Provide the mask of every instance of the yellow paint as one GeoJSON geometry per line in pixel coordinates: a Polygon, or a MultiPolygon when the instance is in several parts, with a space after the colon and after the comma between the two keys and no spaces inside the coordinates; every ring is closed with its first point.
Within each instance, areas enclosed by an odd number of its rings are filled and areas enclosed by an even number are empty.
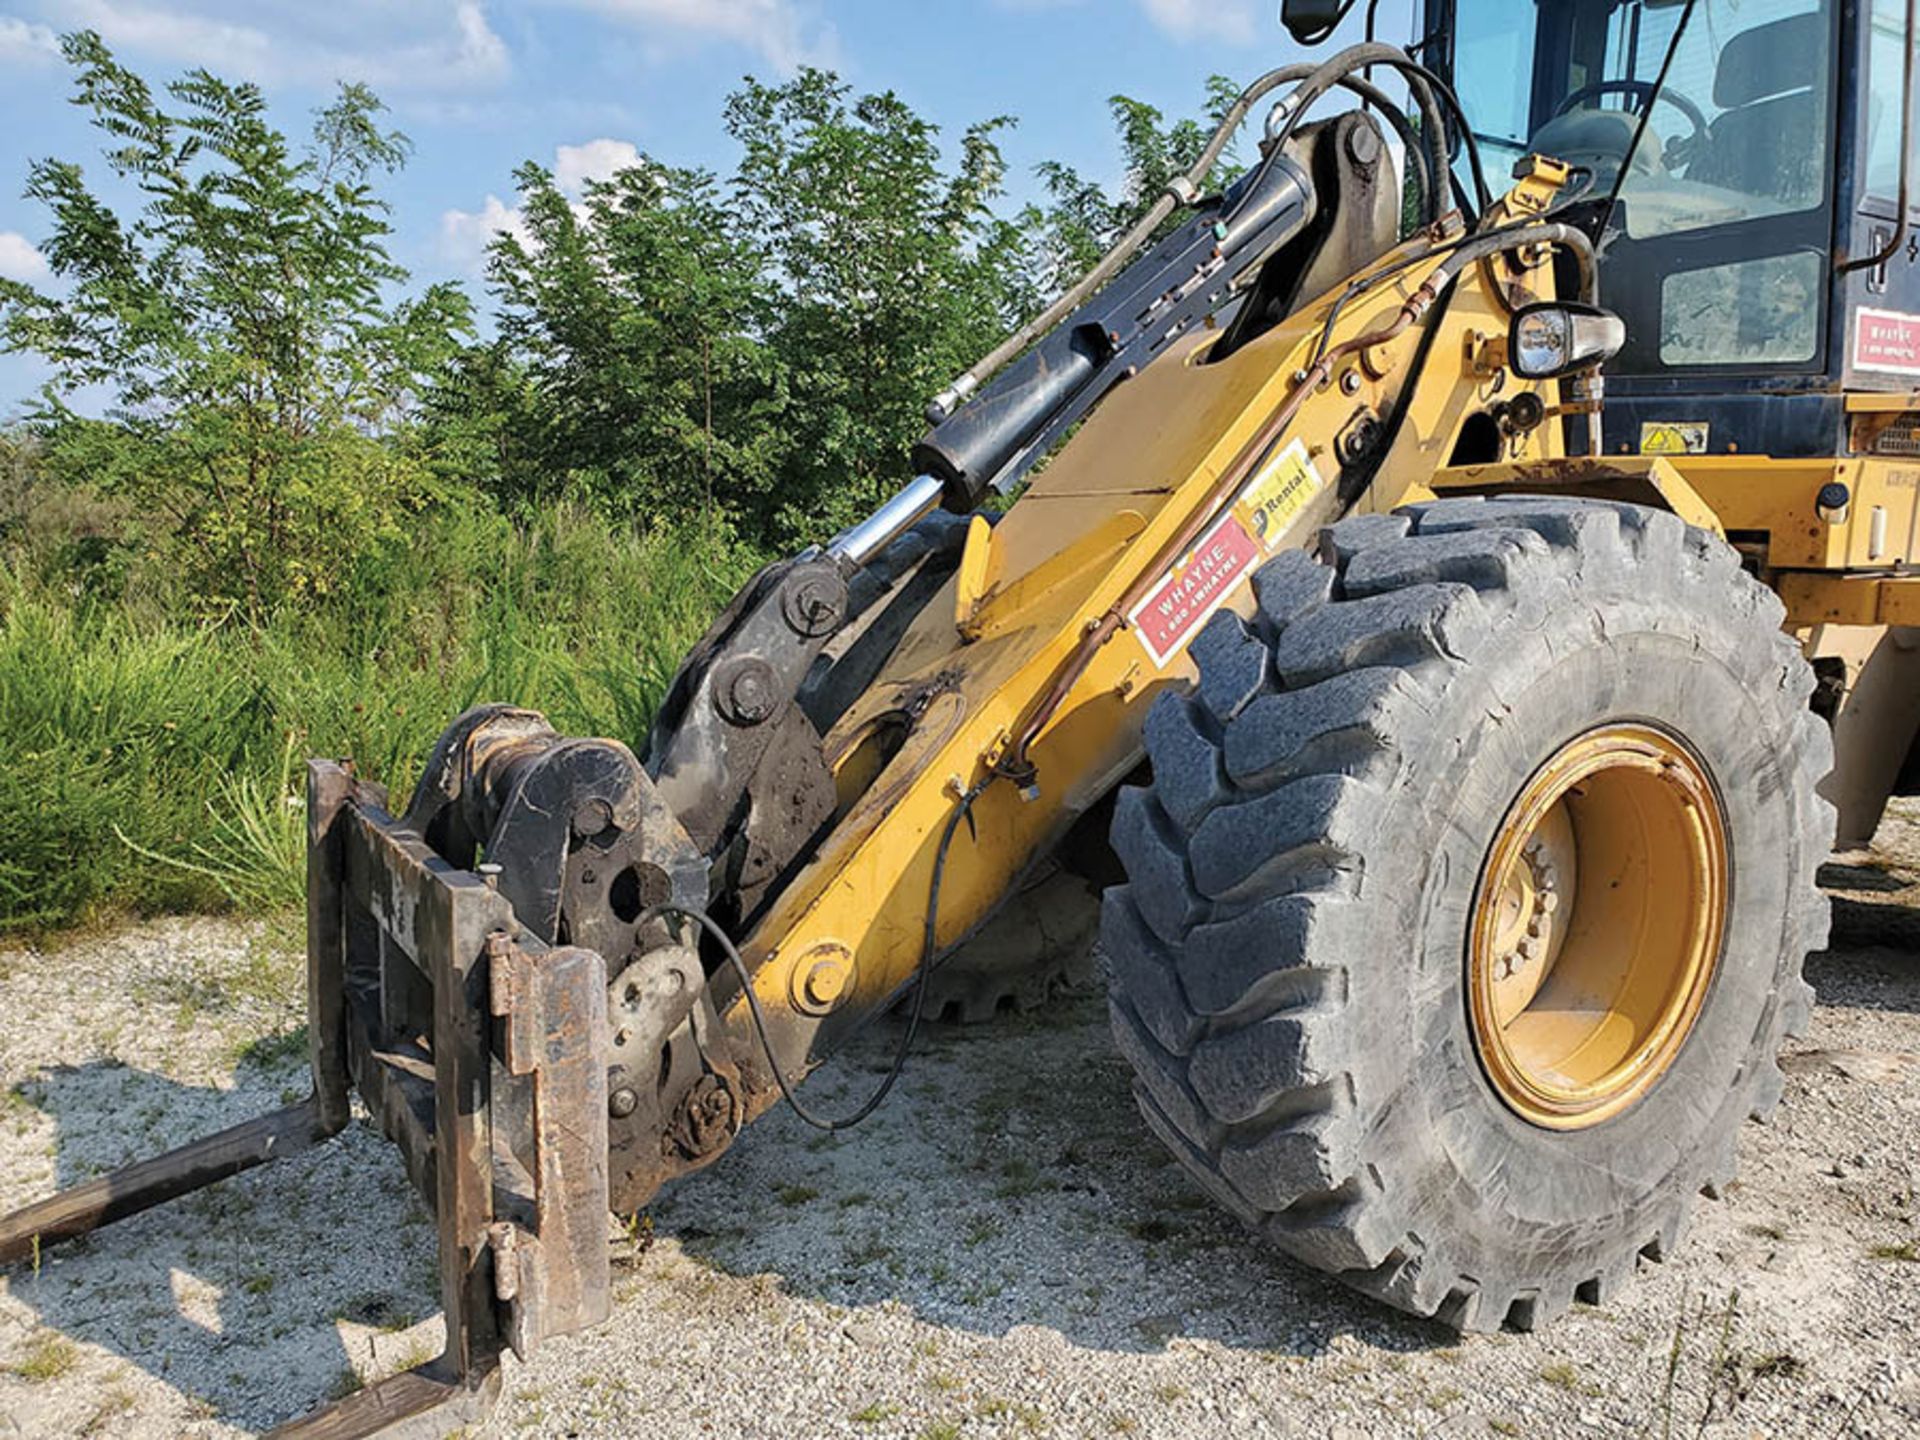
{"type": "Polygon", "coordinates": [[[1427,483],[1432,494],[1544,494],[1616,500],[1669,510],[1688,523],[1724,536],[1720,518],[1673,463],[1663,457],[1619,457],[1594,459],[1585,458],[1491,466],[1453,467],[1438,471],[1427,483]]]}
{"type": "Polygon", "coordinates": [[[1788,629],[1808,628],[1821,625],[1920,627],[1920,578],[1851,575],[1828,572],[1794,572],[1777,577],[1776,588],[1787,609],[1788,629]]]}
{"type": "Polygon", "coordinates": [[[1470,1023],[1476,1051],[1495,1092],[1522,1118],[1545,1129],[1586,1129],[1624,1112],[1659,1081],[1683,1046],[1705,1002],[1722,946],[1730,884],[1725,817],[1713,785],[1690,750],[1663,731],[1642,725],[1614,725],[1580,736],[1549,759],[1518,797],[1495,836],[1476,891],[1468,961],[1470,1023]]]}
{"type": "Polygon", "coordinates": [[[956,582],[955,626],[964,636],[970,634],[981,604],[996,584],[998,555],[993,546],[993,527],[984,516],[975,515],[970,522],[956,582]]]}
{"type": "MultiPolygon", "coordinates": [[[[877,680],[827,738],[828,759],[842,779],[846,814],[743,944],[778,1047],[797,1070],[812,1063],[818,1019],[797,1011],[817,945],[842,942],[853,958],[848,988],[827,1026],[847,1024],[900,993],[919,962],[935,851],[963,790],[979,782],[1037,698],[1047,692],[1088,629],[1161,566],[1156,564],[1256,434],[1281,410],[1310,361],[1335,291],[1219,363],[1209,363],[1218,332],[1196,332],[1121,387],[1088,421],[994,529],[987,552],[968,545],[973,564],[918,618],[877,680]]],[[[1035,786],[989,785],[953,838],[940,896],[937,943],[947,947],[981,923],[1066,827],[1139,763],[1144,716],[1165,687],[1191,684],[1194,669],[1184,654],[1155,670],[1132,635],[1119,634],[1099,649],[1030,746],[1035,786]]],[[[1493,399],[1492,381],[1461,369],[1468,331],[1505,333],[1509,305],[1553,294],[1544,255],[1520,270],[1503,266],[1501,296],[1486,290],[1492,267],[1470,269],[1444,313],[1435,311],[1432,359],[1376,483],[1358,508],[1390,508],[1444,464],[1465,421],[1493,399]]],[[[1423,332],[1421,326],[1369,351],[1353,380],[1308,394],[1281,443],[1281,456],[1249,482],[1245,514],[1265,517],[1267,549],[1304,548],[1334,514],[1335,440],[1363,407],[1384,416],[1399,406],[1423,332]]],[[[1381,283],[1340,312],[1332,343],[1378,332],[1398,314],[1437,262],[1428,259],[1381,283]]],[[[1531,442],[1530,454],[1558,455],[1557,425],[1531,442]]],[[[1230,604],[1249,614],[1250,587],[1240,587],[1230,604]]],[[[738,1001],[726,1023],[745,1025],[738,1001]]],[[[1507,379],[1504,396],[1527,387],[1507,379]]]]}

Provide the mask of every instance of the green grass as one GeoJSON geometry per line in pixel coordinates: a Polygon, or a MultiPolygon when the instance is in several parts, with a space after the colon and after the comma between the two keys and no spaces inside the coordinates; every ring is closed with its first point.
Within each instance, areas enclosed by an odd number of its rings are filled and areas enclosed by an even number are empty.
{"type": "Polygon", "coordinates": [[[43,1333],[30,1342],[22,1358],[9,1367],[12,1374],[31,1383],[44,1383],[67,1375],[79,1362],[78,1348],[63,1336],[52,1333],[43,1333]]]}
{"type": "Polygon", "coordinates": [[[362,775],[390,786],[398,809],[439,731],[471,705],[499,699],[540,709],[565,733],[611,736],[639,747],[676,664],[756,561],[723,534],[619,529],[579,511],[558,510],[522,527],[476,509],[425,517],[405,554],[370,557],[318,608],[282,614],[258,626],[189,620],[197,608],[150,565],[108,592],[18,537],[0,548],[0,931],[69,927],[105,914],[293,907],[304,893],[303,761],[308,754],[353,757],[362,775]]]}

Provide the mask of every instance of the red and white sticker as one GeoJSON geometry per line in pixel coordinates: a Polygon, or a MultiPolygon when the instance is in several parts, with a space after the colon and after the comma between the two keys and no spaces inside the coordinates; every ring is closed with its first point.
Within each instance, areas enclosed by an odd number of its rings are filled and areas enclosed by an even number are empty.
{"type": "Polygon", "coordinates": [[[1920,375],[1920,316],[1902,313],[1863,308],[1857,312],[1853,362],[1856,368],[1907,375],[1920,375]]]}
{"type": "Polygon", "coordinates": [[[1155,665],[1162,668],[1172,661],[1273,550],[1277,549],[1324,483],[1303,442],[1295,441],[1265,465],[1188,555],[1169,572],[1127,618],[1155,665]]]}
{"type": "Polygon", "coordinates": [[[1128,620],[1157,666],[1163,667],[1182,651],[1195,633],[1225,604],[1240,581],[1247,577],[1262,557],[1262,550],[1231,511],[1212,527],[1182,565],[1176,566],[1134,611],[1128,620]]]}

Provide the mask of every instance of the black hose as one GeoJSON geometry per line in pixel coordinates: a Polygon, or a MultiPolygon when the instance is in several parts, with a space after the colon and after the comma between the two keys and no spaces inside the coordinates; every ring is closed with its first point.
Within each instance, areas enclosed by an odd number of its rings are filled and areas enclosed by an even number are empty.
{"type": "Polygon", "coordinates": [[[751,1019],[776,1084],[788,1105],[805,1125],[830,1134],[855,1128],[879,1109],[902,1074],[922,1021],[936,952],[939,901],[949,849],[960,824],[970,816],[973,806],[994,777],[990,776],[965,793],[947,821],[936,850],[913,1003],[907,1025],[883,1081],[851,1116],[838,1119],[819,1118],[802,1105],[774,1050],[767,1019],[753,984],[753,977],[733,940],[707,912],[688,906],[665,904],[648,908],[636,922],[641,926],[674,914],[696,923],[720,948],[741,984],[751,1019]]]}
{"type": "MultiPolygon", "coordinates": [[[[1396,47],[1377,43],[1353,46],[1319,65],[1291,65],[1268,72],[1246,89],[1224,113],[1216,131],[1189,170],[1169,184],[1168,189],[1090,271],[1045,310],[975,364],[929,407],[937,424],[980,385],[1075,312],[1151,241],[1161,225],[1199,190],[1254,107],[1280,86],[1302,79],[1306,82],[1290,101],[1288,135],[1306,109],[1352,75],[1374,64],[1394,69],[1406,76],[1434,149],[1430,172],[1436,181],[1447,168],[1446,119],[1433,97],[1442,96],[1459,120],[1472,160],[1473,173],[1481,194],[1481,214],[1490,201],[1474,138],[1456,96],[1438,77],[1396,47]]],[[[1267,164],[1282,150],[1284,139],[1269,151],[1267,164]]]]}

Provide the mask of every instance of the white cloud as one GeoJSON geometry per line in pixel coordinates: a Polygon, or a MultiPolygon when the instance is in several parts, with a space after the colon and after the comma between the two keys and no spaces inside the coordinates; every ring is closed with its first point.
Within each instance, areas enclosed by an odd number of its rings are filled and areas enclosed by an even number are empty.
{"type": "Polygon", "coordinates": [[[51,278],[51,270],[42,254],[18,232],[0,231],[0,277],[28,284],[43,282],[51,278]]]}
{"type": "Polygon", "coordinates": [[[481,0],[433,0],[397,7],[378,0],[330,0],[324,4],[273,7],[271,28],[263,21],[263,6],[243,0],[189,0],[165,6],[118,0],[52,0],[63,28],[94,28],[115,48],[184,65],[205,65],[263,83],[325,85],[344,80],[365,82],[381,90],[411,93],[457,91],[496,84],[511,71],[511,57],[505,43],[490,26],[481,0]]]}
{"type": "Polygon", "coordinates": [[[59,53],[57,36],[50,27],[25,21],[16,17],[0,15],[0,61],[44,61],[57,57],[59,53]]]}
{"type": "Polygon", "coordinates": [[[632,25],[646,38],[657,42],[693,39],[719,39],[755,50],[779,71],[789,74],[806,64],[831,66],[838,60],[838,34],[830,24],[814,19],[798,0],[562,0],[579,8],[590,9],[632,25]]]}
{"type": "MultiPolygon", "coordinates": [[[[474,275],[484,273],[487,250],[495,236],[509,233],[530,249],[536,245],[522,210],[490,193],[477,211],[450,209],[441,216],[439,247],[442,258],[474,275]]],[[[604,180],[640,162],[640,151],[631,142],[604,137],[576,144],[557,146],[552,171],[557,189],[568,198],[576,215],[585,215],[584,195],[590,183],[604,180]]]]}
{"type": "MultiPolygon", "coordinates": [[[[1255,11],[1264,0],[1137,0],[1140,9],[1154,25],[1179,41],[1214,38],[1242,43],[1255,42],[1262,36],[1255,11]]],[[[1085,5],[1088,0],[992,0],[997,9],[1016,13],[1053,11],[1085,5]]]]}
{"type": "Polygon", "coordinates": [[[1141,0],[1142,8],[1151,21],[1177,39],[1217,38],[1239,42],[1253,42],[1258,34],[1252,0],[1141,0]]]}
{"type": "Polygon", "coordinates": [[[473,212],[450,208],[441,218],[440,251],[444,258],[473,274],[484,271],[487,251],[495,236],[501,234],[513,234],[523,245],[531,247],[534,242],[523,213],[517,208],[509,206],[496,195],[489,194],[481,208],[473,212]]]}
{"type": "Polygon", "coordinates": [[[557,186],[563,193],[577,197],[584,196],[588,183],[607,180],[620,171],[638,165],[641,154],[633,143],[601,137],[576,146],[562,145],[557,148],[553,172],[557,186]]]}

